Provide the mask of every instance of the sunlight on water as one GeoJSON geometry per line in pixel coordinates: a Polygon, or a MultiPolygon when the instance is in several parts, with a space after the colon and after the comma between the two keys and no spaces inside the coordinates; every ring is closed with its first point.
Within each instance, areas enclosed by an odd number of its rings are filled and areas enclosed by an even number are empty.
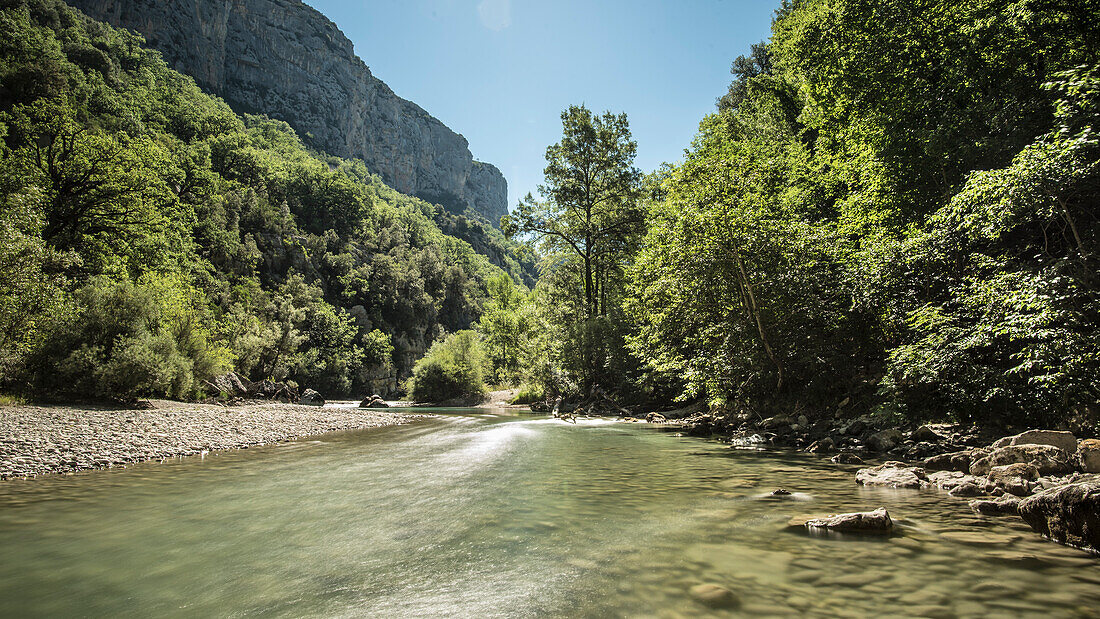
{"type": "Polygon", "coordinates": [[[470,410],[412,424],[169,462],[0,484],[0,616],[287,616],[355,617],[696,616],[731,614],[782,616],[1092,616],[1100,603],[1100,561],[1039,539],[1018,519],[983,518],[969,513],[964,503],[933,492],[863,488],[853,483],[853,469],[808,456],[736,450],[643,425],[582,418],[576,424],[529,414],[470,410]],[[784,525],[791,516],[868,509],[886,506],[899,522],[899,534],[888,538],[848,538],[790,533],[784,525]],[[742,606],[737,612],[709,609],[691,598],[692,586],[716,583],[735,592],[742,606]],[[779,486],[793,492],[787,497],[770,495],[779,486]]]}

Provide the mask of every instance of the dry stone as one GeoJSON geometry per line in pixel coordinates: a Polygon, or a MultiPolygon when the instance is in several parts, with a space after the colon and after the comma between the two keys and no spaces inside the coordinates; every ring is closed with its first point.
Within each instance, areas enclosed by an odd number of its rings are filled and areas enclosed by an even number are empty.
{"type": "Polygon", "coordinates": [[[1012,436],[1002,438],[992,444],[993,449],[1016,445],[1047,445],[1059,448],[1068,453],[1074,453],[1077,449],[1077,439],[1071,432],[1047,430],[1028,430],[1028,431],[1012,436]]]}

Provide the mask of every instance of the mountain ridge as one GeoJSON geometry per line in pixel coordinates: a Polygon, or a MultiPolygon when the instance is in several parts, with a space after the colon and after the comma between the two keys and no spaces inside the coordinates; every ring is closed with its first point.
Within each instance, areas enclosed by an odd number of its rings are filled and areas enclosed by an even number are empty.
{"type": "Polygon", "coordinates": [[[466,138],[445,125],[416,103],[397,96],[390,87],[372,74],[367,64],[354,52],[354,46],[333,21],[300,0],[193,0],[167,3],[150,0],[69,0],[69,4],[93,18],[140,33],[149,46],[160,51],[170,66],[193,77],[201,87],[221,97],[240,113],[261,113],[289,123],[314,147],[337,156],[362,159],[370,169],[396,190],[440,205],[457,214],[471,209],[496,226],[507,211],[507,182],[497,167],[474,160],[466,138]]]}

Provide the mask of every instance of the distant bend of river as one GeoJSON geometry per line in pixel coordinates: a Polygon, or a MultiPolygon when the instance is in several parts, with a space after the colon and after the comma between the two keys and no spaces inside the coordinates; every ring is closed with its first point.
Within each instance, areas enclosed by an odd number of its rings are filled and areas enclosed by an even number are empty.
{"type": "Polygon", "coordinates": [[[326,435],[316,439],[118,469],[0,483],[0,617],[186,617],[573,617],[810,616],[1055,617],[1094,616],[1100,606],[1100,559],[1040,539],[1018,518],[986,518],[969,513],[965,504],[932,491],[865,488],[854,484],[854,470],[801,454],[748,452],[638,424],[586,419],[574,424],[512,411],[456,410],[411,425],[326,435]],[[884,505],[900,523],[899,533],[888,538],[816,537],[785,529],[791,516],[871,509],[884,505]],[[691,598],[690,589],[706,582],[729,588],[741,602],[738,609],[710,609],[691,598]],[[790,498],[768,496],[778,486],[796,493],[790,498]]]}

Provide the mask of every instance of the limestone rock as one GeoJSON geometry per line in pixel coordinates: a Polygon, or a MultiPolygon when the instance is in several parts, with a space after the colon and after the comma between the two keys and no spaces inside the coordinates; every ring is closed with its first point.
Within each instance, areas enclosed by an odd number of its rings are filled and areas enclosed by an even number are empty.
{"type": "Polygon", "coordinates": [[[741,604],[733,592],[726,588],[713,583],[707,583],[693,586],[689,591],[690,596],[697,602],[703,605],[713,608],[723,608],[727,609],[736,608],[741,604]]]}
{"type": "Polygon", "coordinates": [[[323,406],[325,402],[324,398],[316,391],[312,389],[306,389],[302,394],[299,403],[304,405],[317,406],[323,406]]]}
{"type": "Polygon", "coordinates": [[[989,457],[990,470],[994,467],[1018,463],[1032,463],[1041,475],[1070,473],[1074,468],[1067,453],[1059,447],[1043,444],[1018,444],[993,449],[989,457]]]}
{"type": "Polygon", "coordinates": [[[359,405],[359,408],[389,408],[389,405],[378,395],[376,394],[364,399],[359,405]]]}
{"type": "Polygon", "coordinates": [[[1100,440],[1096,439],[1085,439],[1079,444],[1077,453],[1078,463],[1082,470],[1087,473],[1100,473],[1100,440]]]}
{"type": "Polygon", "coordinates": [[[969,472],[970,468],[972,462],[988,455],[989,450],[981,449],[972,449],[936,455],[928,458],[921,463],[924,468],[935,471],[939,470],[969,472]]]}
{"type": "Polygon", "coordinates": [[[341,157],[359,158],[390,187],[460,213],[468,207],[485,216],[495,226],[507,211],[507,182],[499,170],[492,165],[474,161],[466,140],[414,103],[399,97],[355,55],[351,41],[324,15],[299,0],[192,0],[184,2],[151,2],[147,0],[72,0],[68,3],[95,19],[144,34],[149,46],[161,52],[170,67],[192,76],[201,87],[221,97],[241,114],[261,112],[290,124],[311,146],[341,157]]]}
{"type": "Polygon", "coordinates": [[[1013,496],[1005,496],[996,500],[980,499],[973,500],[968,503],[971,509],[980,514],[985,515],[1015,515],[1019,513],[1019,506],[1022,500],[1013,496]]]}
{"type": "Polygon", "coordinates": [[[904,437],[902,433],[895,429],[888,429],[873,434],[867,438],[867,446],[872,450],[878,452],[885,452],[891,450],[901,442],[904,437]]]}
{"type": "Polygon", "coordinates": [[[1068,453],[1074,453],[1077,449],[1077,439],[1071,432],[1047,430],[1030,430],[1013,436],[1001,438],[992,444],[993,449],[1016,445],[1047,445],[1059,448],[1068,453]]]}
{"type": "Polygon", "coordinates": [[[927,483],[927,475],[923,469],[915,467],[907,467],[904,463],[891,461],[875,467],[857,470],[856,481],[862,485],[873,485],[900,488],[919,488],[927,483]]]}
{"type": "Polygon", "coordinates": [[[957,486],[949,491],[949,495],[956,497],[975,497],[987,494],[981,486],[972,482],[967,482],[957,486]]]}
{"type": "Polygon", "coordinates": [[[1033,529],[1055,541],[1068,545],[1100,551],[1100,475],[1090,479],[1045,490],[1021,501],[1018,512],[1033,529]]]}
{"type": "Polygon", "coordinates": [[[871,512],[857,512],[840,514],[808,520],[805,524],[808,528],[825,528],[836,531],[881,534],[889,533],[893,527],[893,522],[885,508],[880,508],[871,512]]]}

